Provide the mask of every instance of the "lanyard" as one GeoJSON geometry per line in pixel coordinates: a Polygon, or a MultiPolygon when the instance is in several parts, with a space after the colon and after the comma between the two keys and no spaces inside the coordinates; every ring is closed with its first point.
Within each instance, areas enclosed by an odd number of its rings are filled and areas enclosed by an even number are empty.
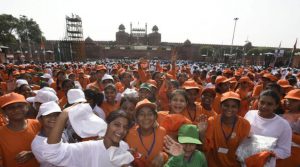
{"type": "Polygon", "coordinates": [[[227,143],[228,141],[231,137],[233,133],[237,120],[236,116],[234,119],[234,121],[233,126],[232,126],[230,134],[227,136],[226,137],[225,131],[224,131],[222,122],[223,122],[221,117],[220,121],[221,119],[221,127],[223,135],[227,143]]]}
{"type": "Polygon", "coordinates": [[[142,145],[147,152],[147,154],[146,159],[149,155],[150,156],[151,153],[154,147],[156,140],[156,134],[154,128],[153,129],[153,138],[152,143],[149,149],[147,149],[143,142],[143,141],[140,128],[137,129],[139,136],[139,138],[142,144],[142,145]]]}

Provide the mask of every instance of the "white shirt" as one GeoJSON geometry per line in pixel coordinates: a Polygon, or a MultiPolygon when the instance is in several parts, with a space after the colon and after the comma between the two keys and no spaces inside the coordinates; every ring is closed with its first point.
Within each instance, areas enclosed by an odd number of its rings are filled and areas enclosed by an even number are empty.
{"type": "Polygon", "coordinates": [[[104,120],[105,120],[105,113],[102,108],[101,108],[97,105],[93,108],[93,112],[98,116],[104,120]]]}
{"type": "Polygon", "coordinates": [[[31,148],[34,155],[37,160],[40,164],[40,167],[55,167],[57,166],[53,165],[52,164],[47,162],[44,158],[42,152],[44,148],[43,147],[43,143],[46,138],[47,140],[47,138],[42,136],[36,135],[34,139],[31,144],[31,148]]]}
{"type": "MultiPolygon", "coordinates": [[[[277,115],[274,117],[269,119],[265,118],[262,117],[258,115],[258,110],[249,110],[245,116],[245,119],[247,119],[251,125],[250,135],[251,134],[261,135],[264,136],[273,137],[278,139],[277,142],[274,152],[279,159],[284,159],[289,157],[291,153],[292,133],[291,127],[289,126],[288,122],[279,116],[277,115]]],[[[273,162],[269,162],[272,163],[275,167],[275,159],[273,158],[273,162]]]]}
{"type": "Polygon", "coordinates": [[[118,147],[111,147],[106,149],[104,145],[103,140],[93,141],[89,141],[71,144],[67,143],[48,144],[46,139],[44,140],[43,147],[46,148],[42,150],[42,154],[45,160],[50,163],[54,164],[58,166],[71,167],[118,167],[123,165],[128,164],[134,160],[134,157],[127,151],[129,147],[125,142],[121,141],[118,147]]]}

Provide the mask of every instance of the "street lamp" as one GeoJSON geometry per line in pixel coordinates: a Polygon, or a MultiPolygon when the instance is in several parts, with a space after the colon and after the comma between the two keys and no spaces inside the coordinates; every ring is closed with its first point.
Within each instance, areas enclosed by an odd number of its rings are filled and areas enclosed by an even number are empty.
{"type": "Polygon", "coordinates": [[[233,44],[235,33],[236,25],[238,19],[240,19],[236,17],[235,19],[234,17],[234,23],[235,21],[234,26],[234,27],[232,39],[230,51],[230,55],[232,55],[232,50],[233,44]]]}
{"type": "Polygon", "coordinates": [[[26,32],[26,36],[28,44],[29,50],[29,55],[31,61],[32,58],[32,53],[30,40],[29,35],[29,30],[28,29],[25,20],[26,22],[27,18],[25,15],[20,15],[20,18],[21,16],[24,20],[24,24],[26,32]]]}

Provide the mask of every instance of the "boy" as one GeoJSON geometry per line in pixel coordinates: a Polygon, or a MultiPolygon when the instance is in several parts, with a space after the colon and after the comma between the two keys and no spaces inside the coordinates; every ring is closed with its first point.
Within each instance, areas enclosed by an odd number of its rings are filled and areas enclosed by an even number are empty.
{"type": "Polygon", "coordinates": [[[197,150],[196,149],[196,148],[198,144],[202,144],[200,140],[199,139],[199,133],[197,128],[196,125],[189,124],[185,124],[180,127],[178,134],[178,139],[179,143],[178,143],[168,136],[165,137],[165,146],[164,150],[170,154],[172,155],[172,156],[164,166],[165,167],[207,167],[207,164],[206,159],[203,153],[197,150]]]}

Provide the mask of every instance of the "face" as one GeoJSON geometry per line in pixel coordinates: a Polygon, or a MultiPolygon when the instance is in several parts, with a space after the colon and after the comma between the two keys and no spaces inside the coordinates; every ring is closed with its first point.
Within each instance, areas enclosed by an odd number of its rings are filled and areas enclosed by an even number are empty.
{"type": "Polygon", "coordinates": [[[214,95],[213,94],[208,92],[204,92],[201,96],[201,103],[202,105],[211,106],[214,100],[214,95]]]}
{"type": "Polygon", "coordinates": [[[140,100],[147,99],[145,98],[150,99],[151,99],[151,92],[147,89],[143,89],[145,88],[139,90],[139,96],[140,100]]]}
{"type": "Polygon", "coordinates": [[[154,77],[154,79],[156,82],[159,88],[160,85],[162,85],[163,79],[162,78],[162,74],[161,73],[157,73],[154,77]]]}
{"type": "Polygon", "coordinates": [[[122,83],[125,85],[130,85],[131,79],[131,75],[126,73],[125,73],[122,78],[122,83]]]}
{"type": "Polygon", "coordinates": [[[147,130],[151,128],[153,128],[153,126],[156,120],[156,116],[153,112],[152,110],[153,110],[152,108],[148,107],[142,107],[139,111],[139,115],[138,113],[136,120],[137,118],[137,122],[141,129],[143,130],[143,129],[147,130]]]}
{"type": "Polygon", "coordinates": [[[32,96],[31,95],[32,90],[29,85],[25,85],[24,87],[23,85],[20,91],[20,95],[21,94],[25,96],[25,98],[32,96]]]}
{"type": "Polygon", "coordinates": [[[241,82],[240,85],[242,89],[250,88],[249,87],[249,86],[248,82],[241,82]]]}
{"type": "Polygon", "coordinates": [[[102,81],[103,87],[104,87],[109,84],[113,84],[113,80],[109,79],[104,80],[102,81]]]}
{"type": "Polygon", "coordinates": [[[175,113],[179,113],[183,112],[187,105],[187,102],[184,96],[180,94],[175,94],[171,99],[170,103],[171,111],[175,113]]]}
{"type": "Polygon", "coordinates": [[[56,120],[60,113],[59,112],[56,112],[49,114],[45,116],[41,116],[40,120],[40,124],[41,123],[43,127],[48,128],[53,128],[55,126],[56,120]]]}
{"type": "Polygon", "coordinates": [[[219,84],[220,89],[222,93],[224,93],[228,91],[229,91],[230,87],[230,83],[228,82],[223,83],[219,84]]]}
{"type": "Polygon", "coordinates": [[[197,89],[190,89],[186,90],[186,91],[188,95],[190,105],[191,104],[193,104],[196,100],[198,96],[199,92],[199,90],[197,89]]]}
{"type": "Polygon", "coordinates": [[[239,110],[239,102],[236,100],[232,99],[228,99],[228,100],[223,101],[221,104],[222,115],[227,118],[231,118],[235,117],[237,113],[239,110]]]}
{"type": "Polygon", "coordinates": [[[101,79],[104,75],[106,72],[105,70],[98,70],[96,73],[96,75],[97,79],[101,79]]]}
{"type": "Polygon", "coordinates": [[[130,115],[131,118],[134,118],[135,112],[135,104],[129,101],[126,101],[122,104],[121,109],[123,110],[130,115]]]}
{"type": "Polygon", "coordinates": [[[182,84],[189,79],[187,77],[185,74],[180,74],[182,75],[179,75],[177,79],[178,79],[179,83],[182,84]]]}
{"type": "Polygon", "coordinates": [[[258,105],[259,115],[265,118],[269,118],[273,116],[274,114],[275,109],[277,109],[278,105],[273,97],[269,96],[261,96],[259,99],[258,105]]]}
{"type": "Polygon", "coordinates": [[[300,111],[300,100],[292,99],[287,99],[286,102],[288,110],[293,111],[297,111],[295,112],[300,111]]]}
{"type": "Polygon", "coordinates": [[[74,87],[73,83],[69,81],[69,82],[66,83],[63,88],[62,88],[65,93],[67,93],[69,90],[74,88],[74,87]]]}
{"type": "Polygon", "coordinates": [[[65,80],[66,78],[65,74],[63,73],[59,73],[59,75],[57,77],[58,80],[61,81],[65,80]]]}
{"type": "Polygon", "coordinates": [[[71,80],[75,81],[76,77],[75,79],[75,74],[72,74],[71,76],[70,74],[68,78],[71,80]]]}
{"type": "Polygon", "coordinates": [[[196,149],[196,146],[198,145],[194,144],[182,144],[184,152],[184,156],[185,158],[189,158],[193,153],[196,149]]]}
{"type": "Polygon", "coordinates": [[[116,97],[116,90],[112,89],[105,89],[104,94],[105,92],[105,97],[108,103],[109,102],[114,102],[116,97]]]}
{"type": "Polygon", "coordinates": [[[117,118],[109,124],[108,125],[107,130],[105,136],[111,142],[113,146],[118,146],[120,141],[125,137],[128,131],[129,127],[129,123],[127,118],[121,117],[119,117],[117,118]]]}
{"type": "Polygon", "coordinates": [[[10,104],[5,107],[4,108],[4,112],[7,116],[9,120],[24,120],[29,108],[28,109],[28,104],[26,103],[12,103],[14,104],[10,104]]]}

